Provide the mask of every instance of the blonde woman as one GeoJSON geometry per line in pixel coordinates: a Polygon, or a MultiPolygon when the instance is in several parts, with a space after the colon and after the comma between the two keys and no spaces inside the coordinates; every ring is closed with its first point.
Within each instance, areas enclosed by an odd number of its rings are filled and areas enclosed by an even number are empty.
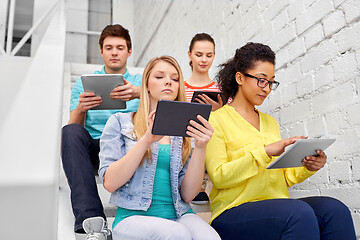
{"type": "Polygon", "coordinates": [[[184,81],[181,70],[175,59],[168,56],[151,59],[145,68],[142,81],[139,110],[135,113],[121,113],[112,115],[107,122],[100,141],[100,162],[99,175],[103,181],[104,186],[111,194],[110,202],[118,207],[113,226],[113,239],[220,239],[216,231],[192,211],[188,202],[193,199],[201,185],[203,176],[206,146],[212,135],[213,129],[207,121],[199,115],[198,118],[204,125],[191,121],[187,134],[195,139],[193,152],[190,138],[152,135],[151,131],[158,99],[166,100],[185,101],[184,81]]]}

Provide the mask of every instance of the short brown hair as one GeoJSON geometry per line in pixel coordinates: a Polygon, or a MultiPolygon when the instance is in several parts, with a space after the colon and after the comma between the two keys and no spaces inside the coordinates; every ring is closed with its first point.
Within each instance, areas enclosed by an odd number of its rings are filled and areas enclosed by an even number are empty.
{"type": "Polygon", "coordinates": [[[99,41],[100,49],[104,48],[103,47],[104,39],[109,36],[118,37],[124,38],[125,39],[128,50],[128,51],[131,50],[132,47],[130,35],[128,30],[122,26],[118,24],[114,24],[116,25],[107,25],[103,30],[99,38],[99,41]]]}

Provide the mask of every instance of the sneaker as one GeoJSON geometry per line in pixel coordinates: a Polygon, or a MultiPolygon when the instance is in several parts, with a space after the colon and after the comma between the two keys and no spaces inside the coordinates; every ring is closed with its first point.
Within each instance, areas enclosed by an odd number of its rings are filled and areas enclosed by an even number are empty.
{"type": "Polygon", "coordinates": [[[192,204],[203,205],[209,204],[209,198],[207,194],[205,193],[207,192],[199,192],[191,202],[192,204]]]}
{"type": "Polygon", "coordinates": [[[111,236],[111,231],[107,228],[107,224],[105,220],[101,217],[91,217],[93,218],[88,218],[83,221],[83,228],[87,235],[85,240],[107,240],[108,236],[111,236]]]}

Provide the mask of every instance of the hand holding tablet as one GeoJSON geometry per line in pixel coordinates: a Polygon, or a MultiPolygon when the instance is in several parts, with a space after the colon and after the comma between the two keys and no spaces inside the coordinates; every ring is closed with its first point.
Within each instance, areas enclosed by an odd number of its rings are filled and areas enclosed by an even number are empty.
{"type": "Polygon", "coordinates": [[[123,75],[119,74],[91,74],[87,75],[82,75],[81,78],[84,90],[84,91],[89,92],[95,92],[96,96],[100,96],[103,102],[98,106],[91,108],[91,110],[119,109],[126,109],[126,102],[118,99],[113,99],[109,96],[113,89],[120,85],[124,85],[123,75]]]}
{"type": "Polygon", "coordinates": [[[198,100],[196,99],[200,99],[199,95],[205,94],[207,96],[211,99],[216,102],[218,102],[218,97],[216,97],[220,94],[223,103],[221,104],[224,105],[225,105],[227,101],[224,94],[222,92],[208,91],[194,91],[191,101],[192,102],[198,103],[198,100]]]}
{"type": "Polygon", "coordinates": [[[198,120],[196,116],[200,115],[208,121],[211,109],[211,105],[195,103],[181,102],[177,101],[159,100],[158,102],[155,116],[152,130],[152,134],[157,135],[177,136],[190,137],[186,134],[187,128],[190,125],[188,121],[193,120],[202,125],[202,123],[198,120]]]}
{"type": "Polygon", "coordinates": [[[283,154],[281,154],[278,158],[268,165],[267,169],[287,168],[303,166],[302,160],[307,156],[312,156],[317,155],[317,150],[321,150],[323,151],[327,148],[333,143],[335,142],[335,139],[299,139],[293,144],[288,147],[283,154]]]}

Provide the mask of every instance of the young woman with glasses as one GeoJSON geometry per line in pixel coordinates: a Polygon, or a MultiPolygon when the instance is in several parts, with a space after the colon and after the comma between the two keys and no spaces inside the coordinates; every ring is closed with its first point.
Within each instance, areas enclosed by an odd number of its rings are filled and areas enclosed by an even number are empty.
{"type": "Polygon", "coordinates": [[[214,129],[213,135],[207,146],[206,157],[206,167],[213,186],[210,196],[212,217],[211,224],[217,231],[223,240],[244,239],[308,239],[355,239],[355,233],[350,212],[346,206],[338,200],[328,197],[311,197],[296,199],[289,199],[288,187],[301,182],[314,174],[325,165],[327,157],[323,151],[318,151],[318,156],[309,156],[303,159],[303,166],[298,168],[276,169],[266,169],[267,165],[283,152],[285,147],[294,143],[305,136],[298,136],[281,140],[279,125],[274,118],[257,110],[255,106],[261,105],[269,94],[278,87],[279,83],[275,79],[275,54],[268,46],[257,43],[249,43],[237,50],[234,57],[222,65],[218,75],[220,88],[223,92],[234,100],[213,113],[210,118],[210,123],[214,129]]]}

